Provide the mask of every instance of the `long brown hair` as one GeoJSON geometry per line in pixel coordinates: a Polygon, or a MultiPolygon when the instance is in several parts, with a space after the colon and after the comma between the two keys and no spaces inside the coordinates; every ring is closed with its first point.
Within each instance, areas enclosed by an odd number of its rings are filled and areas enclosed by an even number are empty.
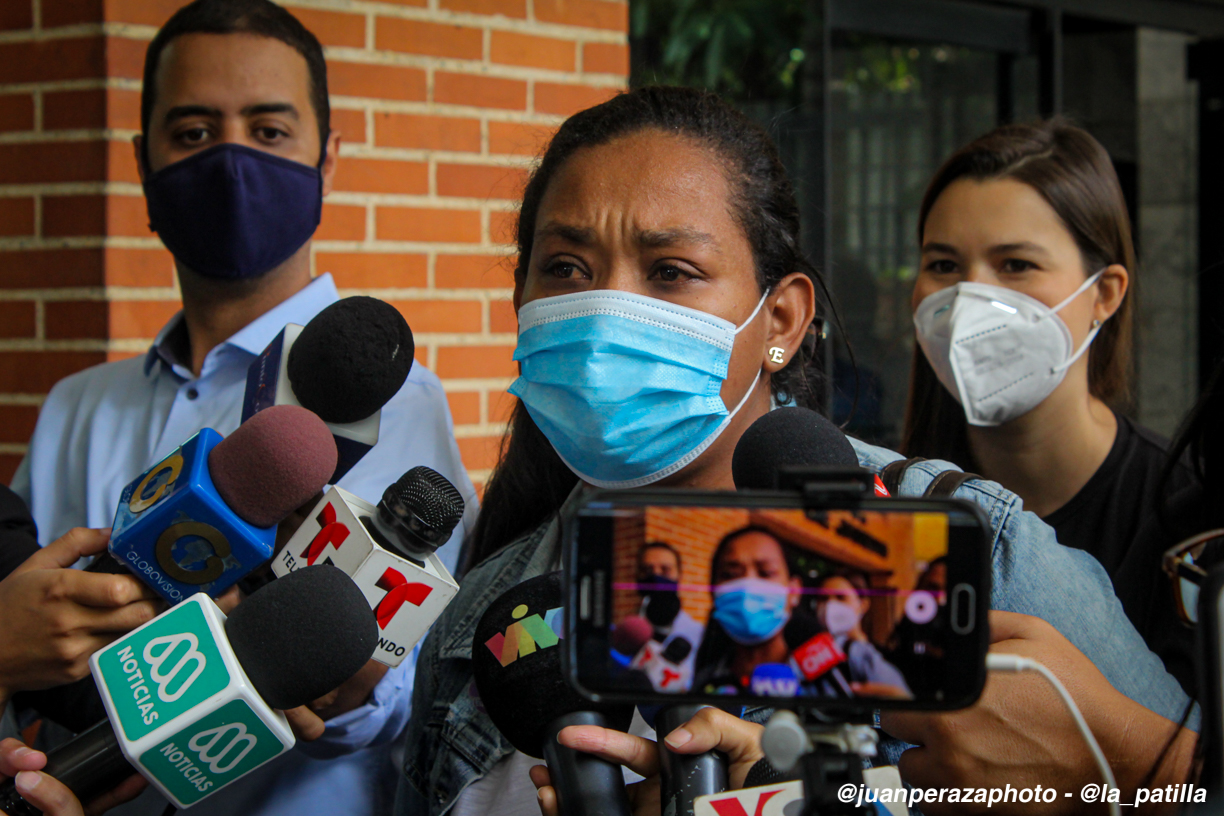
{"type": "MultiPolygon", "coordinates": [[[[1009,178],[1031,186],[1052,207],[1074,238],[1082,256],[1086,276],[1114,263],[1124,266],[1130,274],[1130,288],[1115,314],[1103,324],[1088,353],[1089,393],[1115,408],[1126,409],[1131,399],[1133,310],[1136,265],[1130,222],[1119,180],[1106,149],[1087,132],[1058,118],[1032,124],[1017,124],[1002,126],[961,148],[941,166],[926,190],[919,210],[918,239],[921,246],[926,220],[940,194],[959,179],[987,180],[1009,178]]],[[[915,344],[902,448],[906,454],[945,459],[967,468],[973,467],[963,408],[941,384],[920,348],[915,344]]]]}
{"type": "MultiPolygon", "coordinates": [[[[569,117],[553,137],[526,186],[518,219],[516,280],[526,276],[541,200],[555,174],[578,149],[605,144],[616,138],[650,129],[689,138],[709,148],[721,161],[732,188],[732,212],[752,245],[759,291],[767,292],[790,273],[803,272],[823,291],[823,279],[801,251],[799,211],[790,181],[767,132],[714,94],[691,88],[659,86],[635,89],[569,117]]],[[[523,406],[517,399],[502,443],[500,459],[489,480],[478,519],[461,558],[461,572],[555,515],[579,478],[567,468],[523,406]]],[[[770,376],[771,391],[777,400],[816,408],[824,385],[815,330],[811,325],[799,351],[783,369],[770,376]]]]}

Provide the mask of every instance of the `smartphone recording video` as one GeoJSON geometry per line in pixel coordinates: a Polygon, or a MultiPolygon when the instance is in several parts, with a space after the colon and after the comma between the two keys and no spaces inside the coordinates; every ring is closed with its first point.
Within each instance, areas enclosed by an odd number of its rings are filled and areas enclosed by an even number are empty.
{"type": "Polygon", "coordinates": [[[675,699],[784,698],[820,705],[904,703],[906,707],[946,707],[978,692],[986,640],[985,602],[989,593],[980,520],[975,512],[957,504],[880,501],[869,508],[812,508],[736,504],[713,506],[676,501],[635,504],[626,496],[607,501],[607,493],[578,512],[571,561],[580,565],[574,579],[579,610],[572,651],[577,686],[595,694],[675,699]]]}

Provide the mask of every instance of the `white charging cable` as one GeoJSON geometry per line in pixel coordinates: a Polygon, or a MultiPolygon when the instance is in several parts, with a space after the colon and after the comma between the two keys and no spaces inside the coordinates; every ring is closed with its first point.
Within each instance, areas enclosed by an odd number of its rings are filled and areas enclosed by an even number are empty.
{"type": "MultiPolygon", "coordinates": [[[[1118,786],[1114,774],[1100,746],[1085,720],[1079,708],[1063,684],[1055,674],[1040,662],[1032,659],[1009,653],[989,653],[986,658],[986,667],[988,671],[1006,672],[1020,672],[1031,671],[1042,675],[1054,688],[1071,713],[1082,736],[1089,748],[1107,785],[1116,790],[1118,786]]],[[[1109,801],[1109,811],[1112,816],[1120,816],[1121,812],[1119,802],[1109,801]]]]}

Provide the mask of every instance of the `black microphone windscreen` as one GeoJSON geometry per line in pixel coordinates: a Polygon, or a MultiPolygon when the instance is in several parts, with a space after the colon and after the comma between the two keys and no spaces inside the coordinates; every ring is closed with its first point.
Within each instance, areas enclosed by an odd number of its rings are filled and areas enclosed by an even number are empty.
{"type": "Polygon", "coordinates": [[[342,571],[328,564],[304,567],[264,586],[237,606],[227,618],[225,628],[230,645],[258,693],[271,707],[282,709],[297,707],[325,695],[356,674],[372,656],[378,641],[377,622],[360,588],[342,571]]]}
{"type": "Polygon", "coordinates": [[[859,467],[858,457],[844,433],[829,420],[815,411],[798,407],[788,407],[770,411],[755,421],[744,433],[735,448],[732,464],[733,479],[738,489],[775,489],[778,470],[786,465],[859,467]]]}
{"type": "Polygon", "coordinates": [[[662,653],[662,657],[666,660],[674,664],[678,664],[684,661],[692,651],[693,645],[688,639],[681,636],[677,636],[666,646],[662,653]]]}
{"type": "Polygon", "coordinates": [[[413,363],[414,347],[412,332],[401,314],[390,304],[372,297],[357,296],[343,299],[325,308],[304,327],[290,350],[287,362],[287,374],[295,396],[302,405],[331,423],[351,423],[371,416],[397,393],[407,378],[413,363]]]}
{"type": "Polygon", "coordinates": [[[628,730],[634,707],[622,704],[594,703],[584,698],[565,681],[561,663],[561,647],[555,633],[546,621],[547,612],[563,607],[561,573],[555,572],[528,580],[509,590],[491,604],[477,625],[473,645],[473,666],[475,682],[484,707],[493,723],[517,750],[532,757],[544,758],[543,745],[550,724],[561,715],[583,711],[604,713],[612,729],[628,730]]]}

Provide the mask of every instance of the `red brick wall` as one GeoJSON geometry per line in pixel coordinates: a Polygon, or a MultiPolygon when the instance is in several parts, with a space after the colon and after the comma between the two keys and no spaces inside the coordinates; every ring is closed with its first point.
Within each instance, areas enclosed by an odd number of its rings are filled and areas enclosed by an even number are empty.
{"type": "MultiPolygon", "coordinates": [[[[368,293],[400,307],[415,332],[419,358],[440,376],[446,387],[464,460],[478,484],[487,476],[505,420],[515,328],[507,254],[516,196],[532,159],[564,116],[606,98],[624,86],[628,68],[627,3],[619,0],[301,0],[285,3],[327,47],[334,128],[342,133],[341,163],[314,246],[314,271],[333,273],[343,294],[368,293]]],[[[156,331],[179,307],[171,259],[148,227],[129,139],[138,131],[140,82],[145,46],[181,0],[0,0],[0,394],[0,478],[7,482],[24,451],[43,397],[56,380],[83,367],[144,352],[156,331]]]]}

